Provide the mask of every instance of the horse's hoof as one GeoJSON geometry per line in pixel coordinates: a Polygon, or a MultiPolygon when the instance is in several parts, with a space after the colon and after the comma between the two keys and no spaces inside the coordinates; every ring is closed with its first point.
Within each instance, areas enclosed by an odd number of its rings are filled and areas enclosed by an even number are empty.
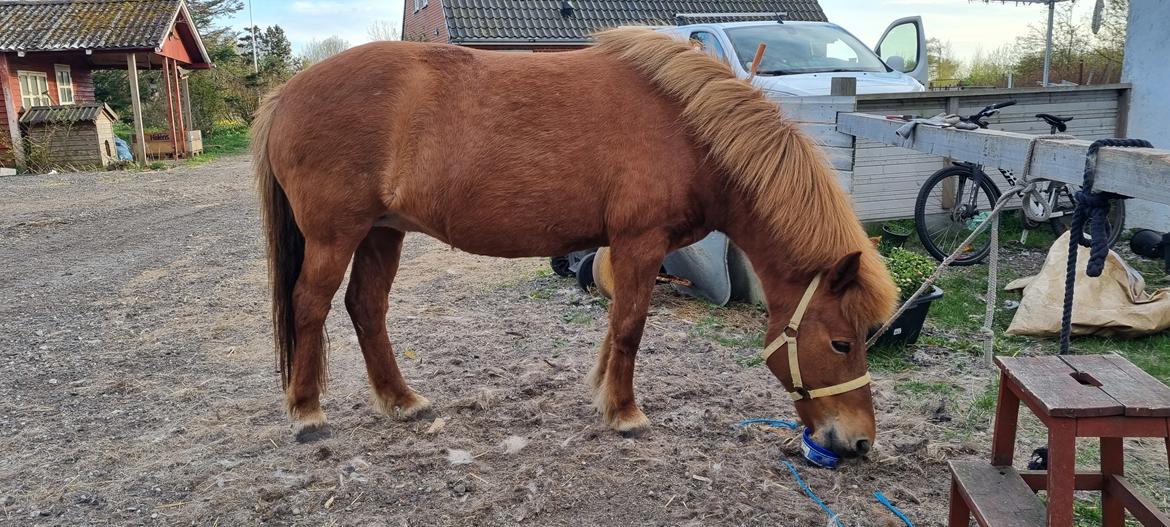
{"type": "Polygon", "coordinates": [[[328,438],[330,435],[329,429],[323,412],[319,410],[298,417],[293,423],[293,431],[295,440],[301,443],[313,442],[322,439],[328,438]]]}
{"type": "Polygon", "coordinates": [[[617,431],[624,437],[629,438],[639,436],[650,428],[650,421],[644,413],[635,406],[632,410],[624,412],[619,411],[609,423],[610,427],[617,431]]]}
{"type": "Polygon", "coordinates": [[[431,408],[431,402],[426,398],[412,391],[408,395],[390,398],[385,398],[375,393],[373,396],[374,403],[383,414],[405,420],[413,419],[422,415],[431,408]]]}

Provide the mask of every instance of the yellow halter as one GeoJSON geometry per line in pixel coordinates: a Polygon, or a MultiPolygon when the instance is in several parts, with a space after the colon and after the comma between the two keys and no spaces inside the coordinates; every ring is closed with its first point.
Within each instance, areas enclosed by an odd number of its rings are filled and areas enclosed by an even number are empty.
{"type": "Polygon", "coordinates": [[[811,299],[821,280],[821,275],[817,274],[813,279],[805,291],[788,325],[779,337],[773,341],[762,351],[761,356],[766,364],[771,355],[780,348],[787,345],[789,368],[792,380],[793,390],[789,394],[794,401],[830,396],[848,392],[868,385],[871,381],[868,372],[857,378],[846,382],[826,387],[808,390],[803,384],[799,366],[797,347],[797,336],[800,323],[811,299]]]}

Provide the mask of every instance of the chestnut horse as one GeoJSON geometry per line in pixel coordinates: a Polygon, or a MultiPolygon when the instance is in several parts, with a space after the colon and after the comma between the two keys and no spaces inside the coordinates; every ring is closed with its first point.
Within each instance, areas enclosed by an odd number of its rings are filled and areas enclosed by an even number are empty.
{"type": "MultiPolygon", "coordinates": [[[[747,254],[765,290],[769,312],[768,341],[792,337],[788,352],[772,354],[766,365],[794,394],[866,379],[865,331],[890,313],[897,291],[820,150],[754,86],[735,77],[728,66],[681,42],[646,29],[626,28],[599,33],[596,47],[573,52],[518,54],[478,51],[457,46],[383,41],[354,48],[303,71],[266,99],[253,126],[254,159],[267,238],[276,349],[289,414],[299,435],[326,424],[319,400],[326,378],[323,326],[332,298],[353,261],[345,301],[364,355],[374,403],[383,413],[410,417],[431,404],[408,386],[397,366],[387,332],[388,295],[397,271],[405,232],[422,232],[466,252],[503,257],[549,256],[606,244],[611,248],[614,288],[607,333],[588,381],[605,424],[621,432],[646,428],[650,422],[634,402],[633,371],[655,278],[665,255],[719,229],[747,254]],[[797,333],[789,324],[805,291],[811,295],[797,333]],[[808,287],[819,276],[823,285],[808,287]]],[[[818,441],[845,455],[864,453],[875,438],[874,413],[869,385],[854,384],[841,394],[798,398],[795,407],[818,441]]]]}

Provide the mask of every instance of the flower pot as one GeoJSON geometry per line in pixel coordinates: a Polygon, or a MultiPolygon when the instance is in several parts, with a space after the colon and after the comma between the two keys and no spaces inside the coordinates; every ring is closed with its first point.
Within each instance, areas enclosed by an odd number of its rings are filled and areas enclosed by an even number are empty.
{"type": "MultiPolygon", "coordinates": [[[[931,304],[944,296],[943,290],[933,285],[932,290],[915,300],[913,304],[896,319],[889,329],[876,341],[874,345],[887,345],[892,344],[903,345],[916,343],[929,310],[931,304]]],[[[876,328],[869,333],[872,335],[876,328]]]]}
{"type": "Polygon", "coordinates": [[[902,247],[905,242],[909,237],[911,233],[910,231],[898,227],[887,225],[883,225],[882,230],[882,235],[881,244],[892,247],[902,247]]]}

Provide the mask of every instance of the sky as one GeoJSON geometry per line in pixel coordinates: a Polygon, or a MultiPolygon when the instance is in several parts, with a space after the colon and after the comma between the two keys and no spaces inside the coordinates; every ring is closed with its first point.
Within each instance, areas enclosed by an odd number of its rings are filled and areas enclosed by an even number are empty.
{"type": "MultiPolygon", "coordinates": [[[[891,21],[901,17],[917,15],[923,17],[926,34],[951,44],[952,51],[959,59],[968,60],[980,50],[990,52],[1004,45],[1013,43],[1017,37],[1027,33],[1029,24],[1043,25],[1046,20],[1046,7],[1041,4],[971,0],[819,0],[829,20],[845,28],[869,45],[873,46],[891,21]]],[[[376,20],[389,21],[393,27],[401,27],[404,0],[251,0],[254,22],[260,26],[279,25],[284,28],[297,52],[308,42],[336,35],[355,45],[368,41],[365,29],[376,20]]],[[[249,12],[246,8],[233,18],[220,23],[242,28],[249,25],[249,12]]],[[[1078,19],[1088,14],[1093,6],[1093,0],[1074,0],[1078,19]]]]}

